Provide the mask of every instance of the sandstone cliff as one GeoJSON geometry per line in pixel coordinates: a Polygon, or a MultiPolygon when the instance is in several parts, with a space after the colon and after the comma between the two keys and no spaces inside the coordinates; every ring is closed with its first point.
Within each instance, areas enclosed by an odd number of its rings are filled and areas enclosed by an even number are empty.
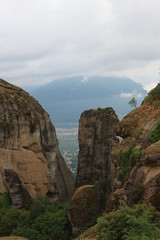
{"type": "Polygon", "coordinates": [[[115,173],[114,166],[109,159],[111,149],[115,144],[118,140],[116,137],[114,130],[115,126],[119,121],[113,109],[111,108],[104,108],[106,109],[89,110],[82,113],[79,123],[79,148],[78,163],[78,167],[76,183],[76,187],[88,184],[94,184],[96,180],[102,179],[107,182],[107,192],[110,192],[113,184],[114,174],[115,173]],[[112,174],[109,173],[112,172],[112,174]]]}
{"type": "Polygon", "coordinates": [[[48,114],[44,110],[38,102],[23,90],[0,79],[0,192],[9,191],[14,205],[21,208],[26,202],[35,197],[40,193],[45,194],[52,198],[59,198],[65,200],[69,199],[72,195],[74,190],[74,180],[72,175],[59,151],[55,129],[51,122],[48,114]]]}
{"type": "MultiPolygon", "coordinates": [[[[141,106],[131,111],[119,124],[113,109],[95,110],[85,111],[81,116],[79,128],[79,142],[80,148],[79,152],[78,173],[76,182],[77,190],[72,199],[69,211],[73,229],[79,227],[79,231],[87,225],[87,217],[84,217],[87,211],[86,204],[91,198],[93,199],[91,204],[94,206],[98,198],[98,194],[95,198],[92,194],[85,194],[85,198],[83,195],[88,186],[79,187],[80,186],[88,184],[94,184],[96,180],[103,178],[106,184],[106,190],[108,198],[105,211],[108,212],[115,210],[126,204],[130,206],[140,203],[146,204],[150,203],[155,206],[156,209],[160,211],[160,84],[158,84],[156,88],[152,90],[144,100],[141,106]],[[121,142],[117,142],[115,136],[120,136],[121,142]],[[81,209],[81,214],[79,214],[79,209],[81,209]]],[[[93,228],[89,229],[76,239],[96,239],[96,225],[93,228]]],[[[88,209],[92,209],[91,205],[88,209]]]]}
{"type": "Polygon", "coordinates": [[[151,203],[155,206],[157,210],[160,210],[160,141],[160,123],[159,125],[160,117],[160,84],[158,84],[156,88],[152,90],[143,102],[142,105],[131,112],[116,126],[116,130],[117,134],[123,138],[122,142],[113,147],[111,154],[112,161],[115,161],[117,164],[117,176],[114,187],[115,191],[110,197],[107,206],[107,211],[118,208],[122,204],[126,203],[131,206],[137,203],[151,203]]]}

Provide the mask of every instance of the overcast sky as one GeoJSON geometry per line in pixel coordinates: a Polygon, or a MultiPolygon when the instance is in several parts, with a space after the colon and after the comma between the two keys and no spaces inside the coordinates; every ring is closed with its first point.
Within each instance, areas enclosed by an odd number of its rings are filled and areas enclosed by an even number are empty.
{"type": "Polygon", "coordinates": [[[45,84],[59,77],[80,75],[87,76],[100,75],[123,76],[128,77],[142,84],[148,89],[152,87],[159,81],[160,53],[160,0],[13,0],[0,0],[0,77],[9,81],[22,87],[45,84]]]}

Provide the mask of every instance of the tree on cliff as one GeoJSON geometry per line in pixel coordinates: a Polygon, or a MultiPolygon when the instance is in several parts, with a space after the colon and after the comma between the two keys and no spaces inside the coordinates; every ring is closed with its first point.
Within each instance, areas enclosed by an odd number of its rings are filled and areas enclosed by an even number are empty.
{"type": "Polygon", "coordinates": [[[136,109],[137,104],[137,100],[133,97],[128,103],[130,105],[132,106],[130,107],[135,107],[136,109]]]}

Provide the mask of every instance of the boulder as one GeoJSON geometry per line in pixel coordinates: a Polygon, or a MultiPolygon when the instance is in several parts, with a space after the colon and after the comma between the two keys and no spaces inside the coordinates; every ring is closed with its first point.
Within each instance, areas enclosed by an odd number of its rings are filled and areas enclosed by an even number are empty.
{"type": "Polygon", "coordinates": [[[72,228],[73,234],[78,234],[88,227],[90,222],[96,219],[97,215],[102,212],[101,199],[101,189],[92,185],[85,185],[76,189],[76,190],[71,200],[71,202],[69,208],[69,218],[72,225],[72,228]]]}

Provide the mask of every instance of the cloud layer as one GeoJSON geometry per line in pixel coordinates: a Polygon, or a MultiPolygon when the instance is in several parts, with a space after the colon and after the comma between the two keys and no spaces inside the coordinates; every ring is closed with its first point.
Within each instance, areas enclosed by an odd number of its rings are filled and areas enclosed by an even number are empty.
{"type": "Polygon", "coordinates": [[[21,86],[26,86],[41,85],[60,77],[67,76],[82,75],[86,76],[95,75],[112,75],[129,77],[143,84],[148,88],[158,82],[159,76],[158,70],[160,66],[160,50],[159,46],[160,38],[159,24],[160,0],[56,0],[4,0],[0,0],[0,46],[1,50],[0,59],[0,76],[12,82],[21,86]]]}

